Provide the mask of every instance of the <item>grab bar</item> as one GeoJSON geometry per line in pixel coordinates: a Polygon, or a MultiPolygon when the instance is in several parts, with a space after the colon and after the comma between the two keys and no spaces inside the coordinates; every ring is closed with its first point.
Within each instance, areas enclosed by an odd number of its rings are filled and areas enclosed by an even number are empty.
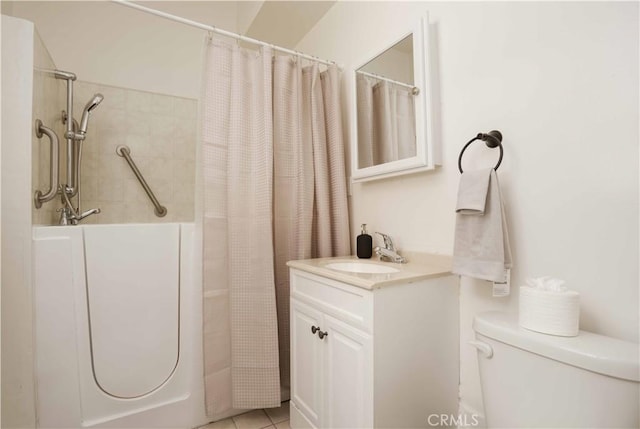
{"type": "Polygon", "coordinates": [[[130,150],[128,146],[121,145],[116,148],[116,153],[125,159],[131,168],[133,172],[148,196],[156,209],[154,211],[157,217],[164,217],[167,213],[167,209],[161,205],[145,180],[140,171],[130,156],[130,150]]]}
{"type": "Polygon", "coordinates": [[[59,141],[57,136],[53,130],[43,125],[42,120],[38,119],[35,122],[35,132],[38,139],[42,138],[43,134],[49,138],[50,142],[50,186],[48,191],[44,194],[39,190],[35,190],[34,201],[35,207],[38,209],[42,207],[42,204],[51,200],[55,197],[58,191],[59,184],[58,179],[59,157],[59,141]]]}

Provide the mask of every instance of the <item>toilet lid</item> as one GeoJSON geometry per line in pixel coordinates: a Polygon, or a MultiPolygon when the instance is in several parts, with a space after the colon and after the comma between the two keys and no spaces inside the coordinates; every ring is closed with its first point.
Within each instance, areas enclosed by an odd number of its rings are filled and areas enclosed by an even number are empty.
{"type": "Polygon", "coordinates": [[[562,337],[534,332],[520,327],[517,321],[517,315],[501,312],[485,312],[474,316],[473,328],[477,333],[512,346],[578,367],[602,374],[636,382],[640,381],[640,344],[629,342],[585,331],[580,331],[577,337],[562,337]]]}

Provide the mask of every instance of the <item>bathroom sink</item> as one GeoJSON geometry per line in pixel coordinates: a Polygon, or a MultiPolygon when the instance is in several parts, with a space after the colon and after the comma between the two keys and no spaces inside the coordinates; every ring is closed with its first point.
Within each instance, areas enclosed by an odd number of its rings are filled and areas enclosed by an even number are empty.
{"type": "Polygon", "coordinates": [[[370,263],[354,261],[346,261],[344,262],[335,262],[325,265],[325,267],[331,269],[339,271],[355,273],[380,274],[396,273],[400,271],[399,269],[386,265],[375,263],[370,263]]]}

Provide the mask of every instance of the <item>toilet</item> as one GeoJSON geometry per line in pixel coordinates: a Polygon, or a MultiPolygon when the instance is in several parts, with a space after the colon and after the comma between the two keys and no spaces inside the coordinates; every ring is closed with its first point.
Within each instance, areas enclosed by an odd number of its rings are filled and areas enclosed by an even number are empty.
{"type": "Polygon", "coordinates": [[[561,337],[532,332],[518,326],[517,315],[500,312],[486,312],[475,316],[473,327],[476,333],[476,340],[470,343],[478,349],[478,360],[487,428],[551,428],[640,428],[640,357],[638,344],[582,331],[575,337],[561,337]]]}

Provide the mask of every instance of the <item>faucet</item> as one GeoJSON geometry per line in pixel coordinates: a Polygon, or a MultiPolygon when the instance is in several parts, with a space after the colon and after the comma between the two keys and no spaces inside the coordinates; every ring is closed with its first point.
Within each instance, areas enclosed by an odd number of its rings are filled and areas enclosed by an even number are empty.
{"type": "Polygon", "coordinates": [[[63,202],[65,203],[65,207],[55,210],[61,213],[59,223],[59,225],[77,225],[80,221],[89,216],[94,214],[98,214],[102,211],[98,208],[91,209],[79,214],[73,207],[64,189],[61,189],[61,193],[63,202]]]}
{"type": "Polygon", "coordinates": [[[80,221],[89,216],[94,214],[98,214],[102,211],[98,208],[91,209],[80,214],[77,214],[73,209],[66,207],[55,210],[61,213],[59,223],[59,225],[77,225],[80,221]]]}
{"type": "Polygon", "coordinates": [[[388,261],[396,263],[407,263],[406,259],[397,253],[394,246],[392,239],[389,235],[378,232],[374,232],[382,237],[384,244],[384,249],[378,246],[374,248],[375,253],[379,256],[380,260],[384,261],[388,261]]]}

